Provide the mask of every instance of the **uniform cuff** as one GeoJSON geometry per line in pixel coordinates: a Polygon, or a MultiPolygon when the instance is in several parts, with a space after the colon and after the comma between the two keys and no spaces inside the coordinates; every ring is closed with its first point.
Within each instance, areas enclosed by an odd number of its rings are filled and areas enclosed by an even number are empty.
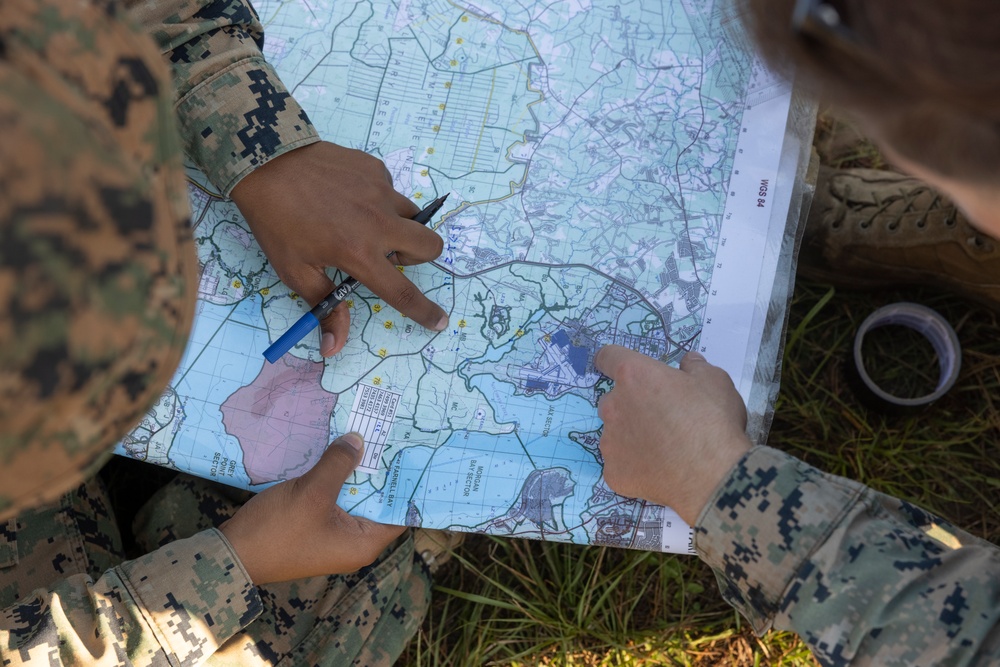
{"type": "Polygon", "coordinates": [[[259,594],[228,541],[217,529],[209,529],[186,539],[174,541],[142,557],[122,563],[118,568],[121,579],[143,614],[145,622],[157,636],[157,641],[182,664],[207,659],[225,642],[259,616],[263,608],[259,594]]]}
{"type": "Polygon", "coordinates": [[[746,617],[758,634],[769,629],[791,582],[808,563],[810,557],[826,540],[860,498],[865,487],[855,482],[825,474],[785,453],[766,447],[754,447],[738,463],[704,508],[695,525],[695,547],[698,554],[714,571],[723,597],[746,617]]]}
{"type": "Polygon", "coordinates": [[[259,56],[235,63],[194,87],[177,102],[177,111],[186,153],[204,172],[221,193],[227,196],[243,177],[269,160],[296,148],[319,141],[319,136],[304,111],[287,91],[273,68],[259,56]]]}

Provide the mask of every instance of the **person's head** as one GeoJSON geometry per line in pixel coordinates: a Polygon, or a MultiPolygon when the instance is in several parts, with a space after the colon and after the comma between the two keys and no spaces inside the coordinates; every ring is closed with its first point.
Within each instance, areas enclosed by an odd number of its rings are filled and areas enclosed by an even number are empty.
{"type": "Polygon", "coordinates": [[[1000,238],[1000,5],[994,0],[910,0],[894,2],[865,0],[739,0],[745,19],[766,60],[777,70],[791,73],[812,92],[850,113],[866,133],[878,142],[892,161],[950,196],[979,227],[1000,238]]]}

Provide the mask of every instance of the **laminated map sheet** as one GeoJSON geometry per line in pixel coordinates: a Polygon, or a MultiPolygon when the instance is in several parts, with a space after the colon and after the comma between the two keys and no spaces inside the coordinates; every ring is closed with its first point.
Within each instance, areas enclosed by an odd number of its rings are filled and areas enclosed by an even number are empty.
{"type": "Polygon", "coordinates": [[[387,163],[397,189],[419,205],[449,192],[449,200],[431,225],[444,241],[444,254],[435,262],[405,269],[406,275],[450,313],[450,328],[439,333],[424,330],[362,287],[350,297],[351,337],[337,358],[322,360],[317,331],[271,366],[260,354],[310,306],[278,280],[237,209],[191,171],[194,233],[202,267],[196,321],[185,356],[167,392],[119,447],[119,453],[255,491],[307,471],[337,434],[356,429],[366,435],[366,459],[341,490],[340,503],[352,513],[389,523],[672,552],[691,552],[691,531],[672,510],[614,494],[602,480],[596,399],[612,385],[593,368],[593,355],[603,344],[618,343],[675,366],[686,351],[695,348],[729,372],[749,407],[751,436],[764,439],[776,390],[775,369],[781,346],[811,115],[758,61],[726,10],[710,0],[598,3],[417,0],[265,0],[254,3],[266,30],[265,54],[325,139],[373,153],[387,163]]]}

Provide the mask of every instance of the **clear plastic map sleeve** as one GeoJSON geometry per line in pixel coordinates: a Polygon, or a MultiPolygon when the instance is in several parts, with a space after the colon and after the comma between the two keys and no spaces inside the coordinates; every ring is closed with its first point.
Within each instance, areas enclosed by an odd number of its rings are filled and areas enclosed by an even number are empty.
{"type": "Polygon", "coordinates": [[[396,188],[419,205],[451,193],[433,226],[445,250],[435,262],[403,269],[419,288],[450,313],[450,329],[426,332],[362,286],[345,302],[351,313],[350,338],[334,360],[320,357],[318,333],[306,338],[271,365],[260,354],[311,306],[279,282],[236,207],[192,172],[194,234],[202,268],[197,319],[184,359],[168,391],[118,449],[123,454],[255,491],[305,472],[337,434],[359,428],[368,439],[365,463],[346,483],[339,500],[348,511],[387,523],[682,553],[691,551],[690,530],[672,511],[614,494],[603,481],[597,399],[611,384],[594,369],[593,356],[602,344],[618,343],[673,365],[692,348],[729,372],[750,408],[750,433],[761,442],[770,423],[793,268],[798,215],[811,190],[803,184],[814,111],[761,65],[716,3],[700,0],[653,3],[456,3],[434,0],[309,3],[266,0],[255,3],[266,32],[264,53],[324,139],[371,153],[385,162],[396,188]]]}

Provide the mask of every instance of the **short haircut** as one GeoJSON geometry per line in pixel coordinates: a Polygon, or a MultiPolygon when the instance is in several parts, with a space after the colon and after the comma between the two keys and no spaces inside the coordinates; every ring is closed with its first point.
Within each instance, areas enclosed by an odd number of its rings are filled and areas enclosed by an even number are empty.
{"type": "Polygon", "coordinates": [[[796,78],[815,94],[848,112],[867,133],[905,158],[943,176],[978,184],[1000,184],[1000,3],[996,0],[832,0],[822,3],[821,10],[835,10],[846,36],[815,22],[800,28],[792,25],[793,10],[804,0],[736,0],[743,18],[769,65],[787,75],[794,69],[796,78]]]}

